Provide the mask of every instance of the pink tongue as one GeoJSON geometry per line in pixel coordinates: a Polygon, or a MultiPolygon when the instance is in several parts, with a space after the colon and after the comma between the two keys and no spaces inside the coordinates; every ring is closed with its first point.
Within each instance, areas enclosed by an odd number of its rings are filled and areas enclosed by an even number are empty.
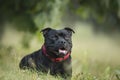
{"type": "Polygon", "coordinates": [[[59,53],[61,53],[66,54],[67,52],[68,51],[64,50],[59,49],[59,53]]]}

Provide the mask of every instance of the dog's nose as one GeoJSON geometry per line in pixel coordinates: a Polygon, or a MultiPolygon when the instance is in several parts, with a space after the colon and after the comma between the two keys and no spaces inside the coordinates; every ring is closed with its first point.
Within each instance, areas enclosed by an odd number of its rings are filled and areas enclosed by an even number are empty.
{"type": "Polygon", "coordinates": [[[65,40],[61,40],[57,42],[60,44],[65,44],[66,43],[65,40]]]}

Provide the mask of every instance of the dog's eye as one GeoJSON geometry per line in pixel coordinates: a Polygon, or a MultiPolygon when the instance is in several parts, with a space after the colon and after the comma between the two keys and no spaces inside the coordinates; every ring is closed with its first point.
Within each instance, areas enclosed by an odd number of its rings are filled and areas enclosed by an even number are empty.
{"type": "Polygon", "coordinates": [[[50,35],[50,39],[56,40],[58,37],[56,35],[52,35],[51,37],[50,35]]]}
{"type": "Polygon", "coordinates": [[[70,37],[66,35],[66,36],[63,37],[68,40],[69,38],[70,40],[70,37]]]}

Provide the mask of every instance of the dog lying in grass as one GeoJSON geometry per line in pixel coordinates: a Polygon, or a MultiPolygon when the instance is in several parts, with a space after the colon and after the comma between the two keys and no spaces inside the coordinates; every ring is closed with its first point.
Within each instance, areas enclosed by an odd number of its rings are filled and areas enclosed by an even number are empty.
{"type": "Polygon", "coordinates": [[[38,71],[46,73],[50,72],[51,75],[56,75],[54,76],[58,75],[65,79],[66,79],[70,80],[72,76],[72,73],[71,58],[72,40],[71,37],[72,37],[72,33],[76,33],[72,30],[74,29],[69,28],[65,28],[63,29],[57,30],[50,28],[46,28],[40,31],[43,33],[44,39],[44,44],[43,44],[41,49],[32,53],[33,54],[26,55],[21,61],[19,65],[20,69],[34,69],[38,71]]]}

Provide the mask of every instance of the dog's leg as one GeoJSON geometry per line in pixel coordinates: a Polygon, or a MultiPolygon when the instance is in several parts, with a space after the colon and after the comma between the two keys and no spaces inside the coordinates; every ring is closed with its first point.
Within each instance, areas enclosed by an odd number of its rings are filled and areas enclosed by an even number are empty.
{"type": "Polygon", "coordinates": [[[33,57],[31,57],[28,55],[29,56],[25,56],[21,61],[19,65],[20,69],[35,69],[36,67],[35,61],[31,58],[33,57]]]}
{"type": "Polygon", "coordinates": [[[64,68],[63,66],[64,70],[64,73],[66,80],[71,80],[72,74],[72,67],[71,62],[71,58],[64,63],[64,68]]]}

